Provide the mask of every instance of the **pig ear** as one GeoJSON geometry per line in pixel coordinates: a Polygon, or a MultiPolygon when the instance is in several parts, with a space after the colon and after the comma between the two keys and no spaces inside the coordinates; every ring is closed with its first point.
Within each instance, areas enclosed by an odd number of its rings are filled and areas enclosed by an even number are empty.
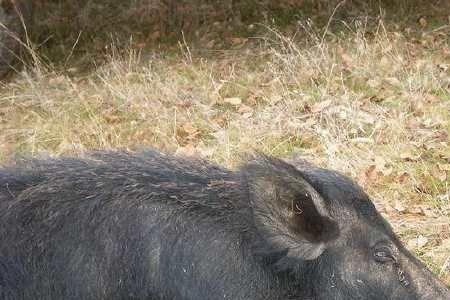
{"type": "Polygon", "coordinates": [[[303,177],[300,171],[285,162],[263,156],[259,156],[247,164],[243,171],[247,180],[254,219],[258,237],[261,243],[257,245],[258,250],[271,256],[282,253],[284,258],[299,258],[305,260],[313,260],[320,256],[326,248],[327,243],[337,237],[339,233],[338,225],[331,217],[321,196],[303,177]]]}

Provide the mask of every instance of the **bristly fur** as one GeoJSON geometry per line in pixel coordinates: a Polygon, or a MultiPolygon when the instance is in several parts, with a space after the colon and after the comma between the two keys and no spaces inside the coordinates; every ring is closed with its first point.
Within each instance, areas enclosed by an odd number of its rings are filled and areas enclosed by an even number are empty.
{"type": "Polygon", "coordinates": [[[202,160],[169,156],[153,150],[139,153],[117,152],[92,152],[84,158],[65,158],[23,161],[12,167],[0,169],[0,299],[10,300],[53,299],[90,299],[214,300],[219,299],[242,300],[330,299],[343,300],[380,300],[375,291],[382,289],[386,299],[449,299],[447,290],[407,253],[368,198],[355,184],[340,174],[303,164],[298,168],[277,159],[257,155],[236,171],[230,171],[202,160]],[[410,284],[407,288],[393,284],[398,280],[398,273],[383,270],[370,257],[360,255],[373,251],[369,246],[381,240],[396,248],[396,264],[401,267],[410,284]],[[433,298],[422,298],[420,292],[423,286],[435,287],[436,292],[425,291],[433,298]]]}

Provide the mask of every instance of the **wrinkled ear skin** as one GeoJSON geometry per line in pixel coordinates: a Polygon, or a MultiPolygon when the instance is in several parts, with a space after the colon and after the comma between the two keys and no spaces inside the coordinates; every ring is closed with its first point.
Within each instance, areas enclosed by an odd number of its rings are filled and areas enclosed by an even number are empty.
{"type": "Polygon", "coordinates": [[[300,171],[283,161],[267,157],[259,154],[243,168],[243,173],[247,182],[250,201],[256,231],[255,252],[271,260],[275,260],[277,264],[284,264],[292,259],[313,260],[320,256],[326,248],[327,243],[337,238],[339,231],[338,225],[331,217],[321,196],[303,177],[300,171]]]}

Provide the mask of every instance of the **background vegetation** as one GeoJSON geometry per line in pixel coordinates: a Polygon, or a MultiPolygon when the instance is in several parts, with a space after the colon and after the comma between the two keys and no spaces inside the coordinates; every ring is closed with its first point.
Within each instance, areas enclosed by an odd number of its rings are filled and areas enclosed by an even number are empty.
{"type": "Polygon", "coordinates": [[[82,155],[86,150],[120,148],[133,150],[151,146],[168,152],[202,156],[228,167],[237,167],[240,153],[255,150],[286,158],[298,155],[325,167],[337,169],[355,178],[369,193],[406,244],[444,280],[450,285],[450,3],[446,1],[278,1],[276,5],[266,1],[128,1],[40,1],[35,1],[34,18],[28,26],[27,54],[24,60],[26,67],[0,85],[0,161],[6,163],[18,155],[82,155]]]}

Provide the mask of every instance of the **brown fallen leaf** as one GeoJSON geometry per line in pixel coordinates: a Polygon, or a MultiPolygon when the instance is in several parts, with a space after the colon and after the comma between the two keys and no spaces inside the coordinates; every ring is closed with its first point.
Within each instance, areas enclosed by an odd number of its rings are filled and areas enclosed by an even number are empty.
{"type": "Polygon", "coordinates": [[[421,16],[423,17],[420,17],[418,20],[418,24],[419,22],[420,26],[424,28],[425,27],[429,24],[428,23],[425,17],[421,16]]]}
{"type": "Polygon", "coordinates": [[[426,94],[424,97],[424,99],[428,104],[440,102],[440,98],[438,96],[431,94],[426,94]]]}
{"type": "Polygon", "coordinates": [[[318,113],[322,112],[322,111],[330,106],[332,102],[331,100],[326,100],[321,102],[315,103],[315,104],[311,106],[311,112],[314,113],[318,113]]]}
{"type": "Polygon", "coordinates": [[[387,176],[391,175],[393,171],[393,167],[383,158],[379,156],[378,155],[375,159],[375,163],[377,171],[382,174],[382,175],[387,176]]]}
{"type": "Polygon", "coordinates": [[[441,241],[440,247],[443,247],[450,250],[450,237],[449,239],[445,239],[441,241]]]}
{"type": "Polygon", "coordinates": [[[199,151],[191,144],[188,144],[185,146],[178,147],[176,151],[175,150],[175,155],[182,155],[193,156],[197,156],[199,155],[199,151]]]}
{"type": "Polygon", "coordinates": [[[430,191],[428,187],[423,183],[420,183],[415,186],[415,189],[417,193],[426,194],[430,194],[430,191]]]}
{"type": "Polygon", "coordinates": [[[185,123],[182,127],[183,130],[190,135],[194,135],[198,133],[198,129],[191,123],[185,123]]]}
{"type": "Polygon", "coordinates": [[[396,200],[393,207],[394,207],[395,210],[400,213],[404,213],[406,211],[406,207],[405,204],[400,201],[396,200]]]}
{"type": "Polygon", "coordinates": [[[227,128],[228,126],[229,121],[226,115],[220,114],[218,114],[212,118],[212,121],[218,125],[222,128],[227,128]]]}
{"type": "Polygon", "coordinates": [[[445,182],[447,178],[447,174],[446,171],[441,170],[438,166],[436,166],[431,169],[431,175],[435,178],[442,182],[445,182]]]}
{"type": "Polygon", "coordinates": [[[429,217],[433,217],[434,218],[438,217],[438,213],[433,208],[429,207],[425,209],[424,208],[424,212],[425,216],[429,217]]]}
{"type": "Polygon", "coordinates": [[[400,158],[405,161],[414,162],[419,160],[420,158],[420,154],[416,155],[409,151],[405,151],[400,153],[400,158]]]}
{"type": "Polygon", "coordinates": [[[449,65],[447,64],[441,64],[443,63],[437,65],[438,69],[444,72],[445,72],[449,69],[449,65]]]}
{"type": "Polygon", "coordinates": [[[233,105],[237,106],[241,104],[242,102],[241,98],[237,97],[230,97],[228,98],[224,98],[224,102],[233,105]]]}
{"type": "Polygon", "coordinates": [[[413,206],[408,208],[407,211],[410,214],[418,215],[423,216],[425,215],[424,210],[420,205],[415,205],[413,206]]]}
{"type": "Polygon", "coordinates": [[[215,41],[213,40],[211,40],[206,44],[206,48],[210,49],[214,47],[215,45],[215,41]]]}
{"type": "Polygon", "coordinates": [[[358,183],[359,183],[364,186],[365,185],[370,184],[376,181],[378,177],[378,175],[376,171],[376,166],[374,165],[369,165],[358,177],[358,183]]]}
{"type": "Polygon", "coordinates": [[[399,86],[401,85],[401,81],[397,78],[393,77],[388,77],[384,79],[385,82],[392,86],[399,86]]]}
{"type": "Polygon", "coordinates": [[[237,45],[246,43],[249,40],[246,38],[237,37],[233,37],[231,38],[231,42],[233,45],[237,45]]]}
{"type": "Polygon", "coordinates": [[[243,114],[251,113],[249,114],[253,113],[253,108],[250,107],[250,106],[243,104],[239,106],[238,111],[239,113],[245,115],[243,114]]]}
{"type": "Polygon", "coordinates": [[[177,128],[176,132],[176,136],[177,140],[181,145],[185,146],[189,143],[190,143],[197,138],[200,133],[197,128],[193,124],[188,122],[184,124],[177,128]]]}
{"type": "Polygon", "coordinates": [[[354,59],[349,55],[345,53],[342,53],[341,56],[341,58],[345,66],[348,66],[346,67],[353,65],[354,61],[354,59]]]}
{"type": "Polygon", "coordinates": [[[428,238],[422,235],[419,235],[418,237],[411,239],[407,242],[408,247],[411,249],[419,249],[424,247],[428,242],[429,241],[428,238]]]}
{"type": "Polygon", "coordinates": [[[437,165],[440,170],[443,171],[450,172],[450,164],[439,164],[437,165]]]}
{"type": "Polygon", "coordinates": [[[372,88],[378,88],[382,84],[381,80],[380,80],[376,78],[372,78],[367,81],[367,85],[372,88]]]}

